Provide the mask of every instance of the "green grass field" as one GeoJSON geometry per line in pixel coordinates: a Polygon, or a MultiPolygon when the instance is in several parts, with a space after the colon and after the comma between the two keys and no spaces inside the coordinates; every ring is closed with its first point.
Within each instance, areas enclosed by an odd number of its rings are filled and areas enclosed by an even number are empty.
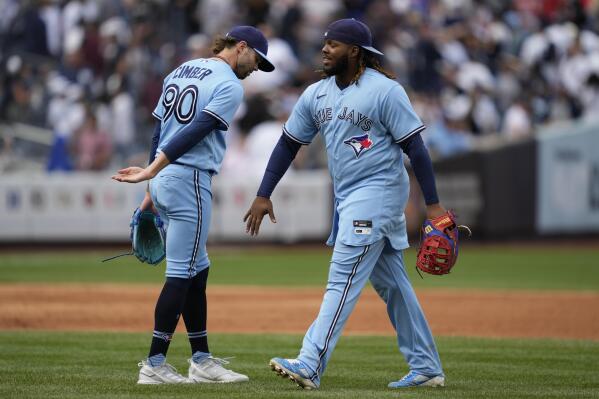
{"type": "MultiPolygon", "coordinates": [[[[302,391],[289,381],[276,376],[266,365],[272,355],[294,356],[301,342],[300,336],[215,335],[211,339],[213,352],[224,355],[235,355],[231,367],[250,376],[250,383],[234,385],[140,386],[135,385],[138,369],[135,363],[147,349],[148,334],[114,333],[56,333],[28,332],[0,333],[2,357],[0,363],[0,397],[5,398],[173,398],[205,397],[214,398],[391,398],[514,398],[593,398],[599,395],[599,363],[599,343],[578,341],[522,340],[490,340],[458,338],[439,338],[438,343],[444,362],[448,385],[444,388],[416,388],[399,391],[386,388],[388,382],[399,378],[406,369],[398,354],[393,337],[343,337],[334,354],[319,391],[302,391]]],[[[168,360],[181,371],[186,371],[188,349],[183,339],[174,339],[168,360]]]]}
{"type": "MultiPolygon", "coordinates": [[[[546,247],[541,248],[466,246],[462,251],[457,265],[449,276],[426,276],[422,280],[415,271],[415,250],[408,250],[405,254],[405,262],[415,287],[431,287],[494,289],[583,290],[599,291],[599,249],[584,248],[546,247]]],[[[3,253],[0,265],[0,283],[31,282],[84,282],[159,283],[163,281],[164,264],[153,267],[139,262],[133,257],[124,257],[102,264],[101,259],[120,252],[116,250],[111,252],[104,251],[70,252],[63,253],[51,252],[26,254],[20,253],[3,253]]],[[[212,265],[210,273],[210,284],[325,286],[331,252],[327,247],[275,249],[261,248],[218,248],[210,251],[212,265]]]]}
{"type": "MultiPolygon", "coordinates": [[[[599,398],[599,341],[486,339],[472,338],[438,337],[437,341],[447,377],[447,387],[442,389],[419,388],[399,391],[386,388],[387,383],[402,376],[407,370],[393,337],[342,337],[322,382],[322,389],[316,392],[301,391],[292,384],[277,377],[266,367],[271,356],[296,356],[302,337],[293,335],[244,335],[210,334],[211,349],[216,356],[236,356],[230,368],[250,375],[251,382],[239,385],[144,386],[135,385],[138,369],[136,364],[147,352],[149,333],[96,333],[17,331],[0,331],[0,398],[187,398],[196,396],[214,398],[398,398],[599,398]]],[[[460,261],[450,276],[419,278],[412,266],[408,268],[415,285],[420,288],[562,290],[599,291],[599,249],[556,247],[489,247],[469,246],[460,254],[460,261]]],[[[113,253],[104,251],[70,251],[66,252],[3,253],[0,263],[0,283],[162,283],[164,266],[149,267],[132,258],[122,258],[105,264],[98,260],[113,253]]],[[[212,263],[210,284],[286,285],[324,287],[330,254],[326,248],[300,249],[229,248],[211,250],[212,263]]],[[[171,346],[169,361],[181,371],[185,371],[188,348],[183,335],[178,335],[171,346]]],[[[415,252],[407,251],[406,264],[413,265],[415,252]]]]}

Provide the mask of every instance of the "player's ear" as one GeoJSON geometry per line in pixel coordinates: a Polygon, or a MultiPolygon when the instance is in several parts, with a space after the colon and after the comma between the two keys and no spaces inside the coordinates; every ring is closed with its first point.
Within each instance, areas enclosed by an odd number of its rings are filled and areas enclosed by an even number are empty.
{"type": "Polygon", "coordinates": [[[350,57],[358,59],[360,52],[360,48],[357,46],[352,46],[350,50],[350,57]]]}
{"type": "Polygon", "coordinates": [[[241,42],[238,42],[237,47],[238,53],[240,54],[246,50],[248,46],[247,47],[247,42],[243,41],[239,41],[241,42]]]}

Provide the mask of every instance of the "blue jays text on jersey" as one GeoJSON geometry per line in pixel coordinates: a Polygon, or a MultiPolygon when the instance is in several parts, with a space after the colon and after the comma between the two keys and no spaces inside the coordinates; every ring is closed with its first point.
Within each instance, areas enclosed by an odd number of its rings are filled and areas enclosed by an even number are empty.
{"type": "MultiPolygon", "coordinates": [[[[369,131],[372,126],[373,121],[366,115],[364,115],[359,112],[352,109],[348,110],[348,107],[344,107],[341,111],[337,116],[338,119],[346,121],[351,123],[356,126],[360,127],[364,131],[369,131]]],[[[330,107],[317,110],[314,118],[314,122],[319,130],[321,125],[331,120],[332,120],[332,115],[333,109],[330,107]]]]}
{"type": "Polygon", "coordinates": [[[425,127],[414,111],[404,90],[398,83],[367,67],[358,83],[340,90],[332,76],[307,87],[284,126],[284,133],[294,141],[308,145],[319,131],[323,137],[327,151],[329,169],[333,182],[335,198],[335,216],[329,245],[338,240],[347,245],[367,245],[387,236],[394,248],[401,249],[408,247],[404,211],[409,193],[408,175],[403,164],[403,155],[398,143],[413,135],[422,131],[425,127]],[[372,220],[372,229],[369,234],[357,233],[353,225],[354,220],[372,220]]]}

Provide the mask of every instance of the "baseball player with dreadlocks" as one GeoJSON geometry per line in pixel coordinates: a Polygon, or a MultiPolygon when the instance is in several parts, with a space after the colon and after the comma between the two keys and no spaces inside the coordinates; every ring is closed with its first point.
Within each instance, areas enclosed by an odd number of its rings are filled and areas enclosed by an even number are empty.
{"type": "Polygon", "coordinates": [[[269,72],[275,69],[266,56],[269,47],[263,33],[251,26],[238,26],[215,40],[212,58],[195,59],[184,63],[169,74],[164,80],[162,95],[153,113],[158,120],[154,134],[149,166],[145,168],[131,167],[120,170],[113,178],[118,181],[133,183],[150,180],[149,189],[140,207],[141,211],[155,208],[166,226],[166,281],[156,304],[154,330],[148,357],[140,363],[138,384],[152,384],[198,382],[230,383],[247,381],[249,377],[224,368],[226,360],[213,357],[209,351],[206,324],[207,319],[206,286],[210,263],[206,249],[206,244],[211,213],[211,177],[219,171],[225,150],[225,132],[243,98],[243,89],[240,81],[258,69],[269,72]],[[182,376],[166,362],[166,354],[180,316],[183,316],[192,352],[188,378],[182,376]]]}
{"type": "Polygon", "coordinates": [[[402,250],[408,247],[404,212],[409,192],[409,178],[403,163],[403,151],[409,158],[427,205],[427,217],[432,220],[446,212],[438,200],[431,161],[420,134],[425,127],[414,111],[404,89],[380,65],[375,55],[383,54],[373,47],[369,27],[354,19],[341,19],[330,24],[324,36],[324,46],[322,50],[324,78],[304,91],[283,128],[283,134],[272,153],[256,198],[245,216],[247,233],[257,235],[264,215],[268,214],[273,223],[275,218],[270,196],[302,145],[308,145],[319,131],[327,145],[328,165],[334,188],[334,219],[328,245],[334,245],[327,286],[318,316],[307,331],[298,357],[294,359],[274,358],[270,361],[271,368],[280,375],[288,377],[305,389],[317,389],[335,346],[368,278],[386,305],[390,320],[397,333],[398,346],[411,369],[404,377],[387,385],[392,388],[419,386],[444,386],[445,378],[433,337],[405,270],[402,250]]]}

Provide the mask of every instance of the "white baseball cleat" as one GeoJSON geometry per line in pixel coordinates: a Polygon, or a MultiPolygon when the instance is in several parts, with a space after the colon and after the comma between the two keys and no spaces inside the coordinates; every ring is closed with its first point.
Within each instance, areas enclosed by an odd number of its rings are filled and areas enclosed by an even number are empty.
{"type": "Polygon", "coordinates": [[[191,359],[187,359],[190,365],[189,370],[189,381],[197,383],[236,383],[249,381],[249,377],[225,368],[222,366],[230,363],[226,360],[210,356],[197,363],[196,363],[191,359]]]}
{"type": "Polygon", "coordinates": [[[189,383],[189,380],[178,373],[174,367],[169,364],[165,364],[160,366],[153,367],[145,360],[143,360],[137,365],[141,367],[137,384],[174,384],[189,383]]]}

